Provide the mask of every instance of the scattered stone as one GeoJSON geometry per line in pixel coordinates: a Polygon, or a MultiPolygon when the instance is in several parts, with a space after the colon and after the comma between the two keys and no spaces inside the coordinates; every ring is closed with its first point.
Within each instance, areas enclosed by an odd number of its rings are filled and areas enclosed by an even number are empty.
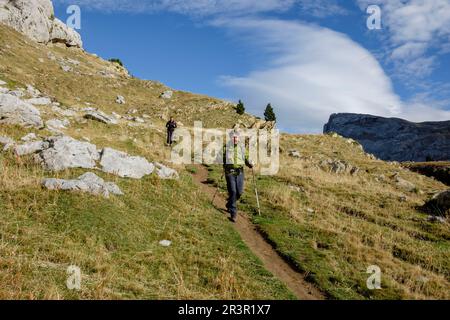
{"type": "Polygon", "coordinates": [[[0,81],[0,86],[3,86],[7,84],[5,81],[1,80],[0,81]]]}
{"type": "Polygon", "coordinates": [[[30,133],[21,138],[21,141],[26,142],[30,142],[36,140],[38,140],[38,138],[36,134],[34,133],[30,133]]]}
{"type": "Polygon", "coordinates": [[[145,120],[139,117],[134,117],[133,116],[132,121],[139,123],[145,123],[145,120]]]}
{"type": "Polygon", "coordinates": [[[46,106],[51,104],[52,102],[50,98],[44,97],[40,97],[42,98],[34,98],[26,100],[26,102],[31,104],[33,105],[46,106]]]}
{"type": "Polygon", "coordinates": [[[119,123],[118,122],[116,118],[108,115],[101,111],[97,110],[98,111],[89,111],[89,112],[85,114],[84,118],[101,122],[105,124],[111,125],[115,125],[119,123]]]}
{"type": "Polygon", "coordinates": [[[25,144],[16,146],[14,149],[15,154],[19,156],[23,156],[33,154],[44,150],[48,148],[49,147],[49,143],[48,142],[40,141],[33,141],[35,142],[30,142],[25,144]]]}
{"type": "Polygon", "coordinates": [[[164,247],[168,247],[171,246],[172,242],[168,240],[163,240],[159,242],[160,245],[164,247]]]}
{"type": "Polygon", "coordinates": [[[95,195],[101,195],[105,197],[105,198],[109,198],[110,194],[119,195],[123,195],[123,193],[117,185],[111,182],[105,182],[104,180],[93,173],[88,172],[75,180],[49,179],[43,179],[42,185],[46,188],[50,190],[56,190],[71,191],[89,193],[95,195]]]}
{"type": "Polygon", "coordinates": [[[138,110],[136,109],[131,109],[127,111],[127,114],[134,114],[138,113],[138,110]]]}
{"type": "Polygon", "coordinates": [[[97,150],[96,146],[86,142],[81,142],[67,136],[54,136],[56,137],[51,137],[46,140],[49,144],[49,148],[44,150],[37,155],[36,160],[42,164],[47,170],[56,171],[60,171],[71,168],[79,168],[92,169],[96,167],[96,161],[98,161],[100,157],[99,153],[97,150]]]}
{"type": "Polygon", "coordinates": [[[309,214],[314,214],[315,212],[316,211],[310,208],[308,208],[307,211],[309,214]]]}
{"type": "Polygon", "coordinates": [[[52,119],[47,121],[46,120],[46,125],[49,130],[51,131],[58,132],[61,130],[63,130],[67,129],[68,126],[70,126],[70,121],[66,119],[61,120],[59,119],[52,119]]]}
{"type": "Polygon", "coordinates": [[[158,177],[162,179],[178,179],[179,177],[179,176],[176,170],[169,168],[159,163],[154,163],[158,177]]]}
{"type": "Polygon", "coordinates": [[[173,96],[173,91],[169,90],[168,90],[164,92],[160,95],[160,98],[165,99],[171,99],[173,96]]]}
{"type": "Polygon", "coordinates": [[[0,136],[0,145],[2,145],[2,150],[5,151],[9,150],[15,143],[16,142],[12,139],[8,137],[2,136],[0,136]]]}
{"type": "Polygon", "coordinates": [[[429,216],[428,216],[427,220],[428,222],[439,223],[444,223],[446,222],[445,218],[440,216],[431,215],[429,216]]]}
{"type": "Polygon", "coordinates": [[[59,114],[60,115],[67,117],[74,117],[78,114],[73,110],[69,109],[63,109],[58,106],[58,105],[53,105],[52,107],[52,111],[59,114]]]}
{"type": "Polygon", "coordinates": [[[27,85],[26,88],[26,89],[28,93],[29,94],[33,97],[35,98],[41,95],[41,92],[35,88],[31,85],[27,85]]]}
{"type": "Polygon", "coordinates": [[[301,158],[301,155],[299,151],[297,150],[289,150],[288,155],[289,153],[289,156],[296,158],[301,158]]]}
{"type": "Polygon", "coordinates": [[[21,100],[17,97],[13,95],[9,94],[0,94],[0,124],[6,124],[19,125],[27,127],[37,127],[39,128],[43,126],[43,122],[41,118],[39,110],[30,104],[21,100]]]}
{"type": "Polygon", "coordinates": [[[344,173],[353,175],[354,176],[358,174],[360,170],[359,168],[352,165],[342,160],[338,160],[326,159],[328,160],[324,160],[320,163],[320,167],[325,168],[326,168],[331,172],[337,174],[344,174],[344,173]]]}
{"type": "Polygon", "coordinates": [[[71,72],[73,71],[72,67],[71,67],[67,65],[61,65],[61,69],[65,72],[71,72]]]}
{"type": "Polygon", "coordinates": [[[397,175],[396,177],[395,175],[395,180],[398,187],[407,191],[411,192],[415,190],[416,190],[416,186],[412,183],[404,179],[397,175]]]}
{"type": "Polygon", "coordinates": [[[140,179],[146,175],[149,175],[153,173],[155,166],[142,157],[130,156],[126,153],[109,148],[106,148],[102,150],[100,164],[102,166],[102,170],[105,172],[117,175],[121,177],[125,177],[129,178],[140,179]]]}
{"type": "Polygon", "coordinates": [[[450,189],[448,190],[443,192],[437,193],[425,204],[424,208],[440,216],[448,216],[450,213],[450,189]]]}
{"type": "Polygon", "coordinates": [[[124,97],[120,95],[118,95],[116,99],[116,103],[119,104],[125,104],[126,102],[124,97]]]}

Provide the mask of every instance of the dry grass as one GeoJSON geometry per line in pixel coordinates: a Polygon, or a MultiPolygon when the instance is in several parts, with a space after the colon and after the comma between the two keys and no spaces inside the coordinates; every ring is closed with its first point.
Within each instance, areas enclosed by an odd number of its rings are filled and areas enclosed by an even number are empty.
{"type": "MultiPolygon", "coordinates": [[[[281,169],[278,175],[273,177],[261,177],[258,181],[261,196],[263,217],[253,217],[261,230],[276,246],[279,252],[309,274],[309,278],[325,291],[333,299],[449,299],[450,269],[448,257],[450,253],[448,224],[435,224],[427,222],[427,216],[417,209],[434,192],[447,189],[443,184],[401,168],[398,164],[389,164],[382,161],[372,160],[356,145],[347,143],[345,139],[322,136],[301,136],[283,135],[281,169]],[[362,169],[357,176],[330,173],[318,165],[324,159],[336,159],[343,160],[362,169]],[[382,271],[382,290],[372,291],[367,289],[366,281],[369,276],[366,271],[370,265],[378,265],[382,271]],[[416,185],[416,189],[410,191],[400,188],[393,177],[395,173],[416,185]],[[290,158],[286,152],[291,149],[297,149],[303,155],[301,159],[290,158]]],[[[251,214],[255,213],[255,201],[249,180],[248,191],[243,201],[242,208],[251,214]]],[[[214,172],[211,177],[218,179],[218,172],[214,172]]]]}

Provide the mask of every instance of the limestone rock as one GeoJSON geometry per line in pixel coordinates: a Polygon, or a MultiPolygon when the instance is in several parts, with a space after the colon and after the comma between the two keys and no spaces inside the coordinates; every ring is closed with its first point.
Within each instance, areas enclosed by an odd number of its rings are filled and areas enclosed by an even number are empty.
{"type": "Polygon", "coordinates": [[[84,118],[101,122],[105,124],[111,125],[115,125],[119,123],[118,122],[116,118],[112,116],[110,116],[101,111],[97,110],[98,111],[90,111],[85,114],[84,118]]]}
{"type": "Polygon", "coordinates": [[[50,190],[76,191],[81,192],[89,193],[95,195],[101,195],[109,199],[110,194],[119,195],[123,195],[123,193],[117,185],[113,183],[109,182],[105,182],[104,180],[93,173],[88,172],[77,179],[73,180],[51,179],[44,179],[41,184],[46,188],[50,190]]]}
{"type": "Polygon", "coordinates": [[[81,142],[67,136],[55,136],[46,140],[49,144],[49,148],[39,153],[37,160],[48,170],[55,171],[59,171],[71,168],[79,168],[92,169],[96,167],[96,161],[98,161],[100,157],[95,145],[85,142],[81,142]]]}
{"type": "Polygon", "coordinates": [[[424,208],[427,209],[437,215],[442,216],[449,216],[450,212],[450,188],[449,190],[435,194],[425,205],[424,208]]]}
{"type": "Polygon", "coordinates": [[[33,154],[44,150],[48,148],[49,147],[49,143],[48,142],[40,141],[33,141],[35,142],[30,142],[25,144],[16,146],[14,149],[15,153],[19,156],[21,156],[33,154]]]}
{"type": "Polygon", "coordinates": [[[154,169],[154,165],[142,157],[130,156],[126,153],[109,148],[106,148],[102,150],[100,164],[102,166],[102,170],[105,172],[120,176],[129,178],[140,179],[145,176],[153,173],[154,169]]]}
{"type": "Polygon", "coordinates": [[[160,98],[165,99],[171,99],[173,96],[173,91],[169,90],[168,90],[164,92],[163,92],[160,97],[160,98]]]}
{"type": "Polygon", "coordinates": [[[2,146],[2,150],[5,151],[9,150],[15,143],[16,142],[12,139],[8,137],[2,136],[0,136],[0,145],[2,146]]]}
{"type": "Polygon", "coordinates": [[[393,160],[403,162],[407,161],[424,162],[431,159],[435,161],[445,161],[450,160],[450,121],[415,123],[400,119],[394,118],[384,118],[370,115],[350,114],[333,114],[324,128],[324,133],[336,132],[347,138],[351,138],[359,142],[363,146],[365,151],[387,161],[393,160]]]}
{"type": "Polygon", "coordinates": [[[164,179],[177,179],[180,177],[179,176],[176,170],[169,168],[160,163],[154,163],[154,164],[156,168],[156,172],[159,178],[164,179]]]}
{"type": "Polygon", "coordinates": [[[78,32],[68,26],[58,19],[54,19],[52,29],[50,34],[50,38],[51,42],[56,43],[62,43],[69,47],[82,47],[82,42],[81,37],[78,32]]]}
{"type": "Polygon", "coordinates": [[[50,105],[52,102],[50,98],[46,97],[42,97],[40,98],[34,98],[26,100],[26,102],[31,104],[34,105],[43,106],[50,105]]]}
{"type": "Polygon", "coordinates": [[[19,125],[27,127],[42,127],[43,125],[39,110],[30,104],[25,102],[21,100],[17,97],[13,95],[9,94],[0,94],[0,124],[8,124],[19,125]]]}
{"type": "Polygon", "coordinates": [[[12,1],[0,0],[0,22],[5,24],[24,34],[34,41],[46,44],[50,42],[61,42],[68,46],[82,47],[82,43],[81,38],[75,30],[71,29],[59,20],[54,17],[54,10],[51,0],[14,0],[12,1]]]}
{"type": "Polygon", "coordinates": [[[118,95],[116,99],[116,103],[119,104],[125,104],[126,102],[124,97],[120,95],[118,95]]]}
{"type": "Polygon", "coordinates": [[[61,120],[59,119],[52,119],[45,122],[46,126],[50,131],[56,132],[60,132],[60,130],[62,130],[67,129],[71,122],[66,119],[61,120]]]}
{"type": "Polygon", "coordinates": [[[33,141],[38,140],[38,138],[35,133],[30,133],[21,138],[21,141],[25,142],[29,142],[33,141]]]}

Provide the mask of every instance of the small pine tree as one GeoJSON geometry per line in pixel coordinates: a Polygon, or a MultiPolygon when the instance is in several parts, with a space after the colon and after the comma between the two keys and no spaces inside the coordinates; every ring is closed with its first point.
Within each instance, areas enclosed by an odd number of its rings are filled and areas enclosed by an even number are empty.
{"type": "Polygon", "coordinates": [[[240,99],[236,107],[236,111],[239,115],[243,115],[245,112],[245,108],[244,104],[240,99]]]}
{"type": "Polygon", "coordinates": [[[267,121],[272,121],[276,122],[276,116],[274,112],[273,108],[270,103],[269,103],[266,108],[264,114],[266,122],[267,121]]]}

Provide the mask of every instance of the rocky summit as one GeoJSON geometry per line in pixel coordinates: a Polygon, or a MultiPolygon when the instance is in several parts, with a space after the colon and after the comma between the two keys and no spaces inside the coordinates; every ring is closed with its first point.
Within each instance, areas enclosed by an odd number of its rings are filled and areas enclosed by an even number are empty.
{"type": "Polygon", "coordinates": [[[40,43],[62,43],[69,47],[82,47],[82,41],[80,35],[74,30],[68,27],[61,21],[54,17],[53,3],[49,0],[0,0],[0,23],[5,24],[26,35],[33,40],[40,43]]]}
{"type": "Polygon", "coordinates": [[[345,137],[357,140],[364,148],[366,152],[376,155],[378,158],[389,161],[413,161],[417,162],[430,161],[443,161],[450,160],[450,121],[440,122],[433,122],[415,123],[396,118],[385,118],[376,116],[359,114],[333,114],[324,128],[324,133],[328,133],[335,132],[345,137]]]}

